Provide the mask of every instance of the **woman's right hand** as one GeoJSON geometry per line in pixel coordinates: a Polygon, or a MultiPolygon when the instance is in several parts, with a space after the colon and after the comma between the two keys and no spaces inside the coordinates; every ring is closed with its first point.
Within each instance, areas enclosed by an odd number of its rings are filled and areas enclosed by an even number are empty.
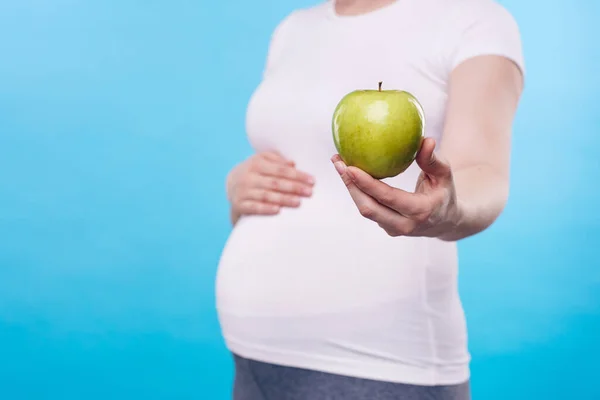
{"type": "Polygon", "coordinates": [[[237,165],[227,176],[227,196],[231,204],[232,218],[234,224],[243,215],[273,215],[278,213],[282,207],[299,207],[302,197],[308,197],[312,195],[312,188],[314,184],[314,178],[308,174],[298,170],[293,162],[274,152],[262,152],[254,155],[245,161],[237,165]]]}

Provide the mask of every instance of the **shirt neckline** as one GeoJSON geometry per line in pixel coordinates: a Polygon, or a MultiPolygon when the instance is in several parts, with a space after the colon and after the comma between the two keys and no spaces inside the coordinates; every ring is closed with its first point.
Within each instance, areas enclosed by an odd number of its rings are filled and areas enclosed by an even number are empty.
{"type": "Polygon", "coordinates": [[[336,0],[326,0],[327,4],[327,10],[328,16],[331,20],[343,22],[349,22],[366,20],[385,14],[389,11],[398,6],[401,0],[396,0],[391,3],[365,13],[353,15],[344,15],[338,14],[335,8],[336,0]]]}

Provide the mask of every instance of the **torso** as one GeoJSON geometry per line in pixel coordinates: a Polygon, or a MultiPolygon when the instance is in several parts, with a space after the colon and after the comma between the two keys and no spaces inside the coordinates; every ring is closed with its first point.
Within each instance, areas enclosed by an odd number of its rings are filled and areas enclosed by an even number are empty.
{"type": "MultiPolygon", "coordinates": [[[[406,90],[417,96],[425,111],[427,136],[441,140],[447,94],[448,72],[443,47],[452,31],[444,31],[445,18],[439,13],[432,17],[427,8],[440,0],[402,0],[379,10],[359,17],[338,17],[329,3],[296,12],[288,18],[278,34],[277,48],[263,80],[250,101],[247,117],[247,130],[250,141],[257,151],[276,150],[296,162],[298,168],[317,178],[313,196],[296,209],[285,209],[277,216],[245,216],[237,223],[225,247],[218,270],[217,301],[224,336],[230,349],[243,356],[261,361],[374,379],[419,384],[450,384],[464,382],[469,375],[465,320],[457,289],[457,253],[456,244],[428,238],[390,237],[378,226],[360,215],[329,159],[335,152],[331,131],[331,119],[334,108],[343,95],[355,89],[376,88],[380,80],[385,88],[406,90]]],[[[389,185],[413,191],[419,171],[414,163],[404,174],[385,180],[389,185]]]]}

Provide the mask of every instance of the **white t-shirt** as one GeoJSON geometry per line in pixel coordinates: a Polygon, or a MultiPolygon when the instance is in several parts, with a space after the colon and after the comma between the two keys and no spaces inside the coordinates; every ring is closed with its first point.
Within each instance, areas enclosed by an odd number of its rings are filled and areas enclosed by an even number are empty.
{"type": "MultiPolygon", "coordinates": [[[[294,11],[279,24],[272,37],[263,80],[252,97],[247,112],[247,135],[256,151],[277,150],[316,178],[313,195],[297,209],[284,208],[278,216],[244,216],[235,226],[221,256],[217,281],[217,305],[223,334],[230,351],[260,361],[370,379],[425,385],[462,383],[469,378],[469,355],[464,314],[457,290],[457,244],[428,238],[390,237],[377,224],[361,216],[330,161],[335,151],[331,129],[333,109],[345,94],[355,89],[376,88],[380,80],[384,89],[408,90],[422,102],[426,119],[426,136],[441,138],[450,70],[468,58],[486,54],[506,56],[523,69],[519,28],[510,14],[493,0],[399,0],[393,4],[359,16],[337,16],[332,1],[294,11]]],[[[415,162],[405,173],[384,181],[396,187],[413,191],[420,171],[415,162]]]]}

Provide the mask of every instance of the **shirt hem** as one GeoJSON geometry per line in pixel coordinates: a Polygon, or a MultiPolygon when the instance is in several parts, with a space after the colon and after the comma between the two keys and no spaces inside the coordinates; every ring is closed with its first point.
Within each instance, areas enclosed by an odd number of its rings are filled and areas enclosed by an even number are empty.
{"type": "Polygon", "coordinates": [[[260,346],[244,344],[239,341],[226,337],[225,341],[228,348],[231,352],[239,356],[261,362],[296,368],[312,370],[355,378],[421,386],[458,385],[465,383],[470,379],[470,370],[468,365],[448,366],[430,366],[424,367],[401,364],[358,362],[354,360],[342,359],[319,355],[294,352],[260,346]]]}

